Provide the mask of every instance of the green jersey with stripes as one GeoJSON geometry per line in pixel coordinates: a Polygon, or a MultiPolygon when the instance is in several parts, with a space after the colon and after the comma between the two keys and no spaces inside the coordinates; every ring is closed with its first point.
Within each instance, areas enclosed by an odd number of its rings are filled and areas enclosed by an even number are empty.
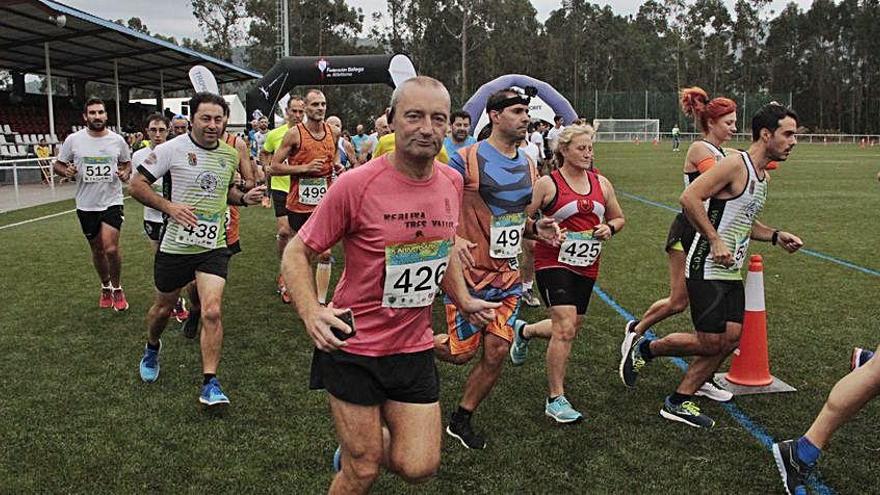
{"type": "Polygon", "coordinates": [[[197,219],[196,227],[187,227],[177,222],[172,218],[167,219],[167,226],[159,251],[170,254],[197,254],[226,246],[226,229],[227,193],[233,182],[235,172],[239,163],[238,151],[221,140],[213,150],[200,147],[188,134],[179,136],[156,147],[137,169],[151,182],[162,176],[165,196],[172,202],[194,206],[197,219]]]}
{"type": "Polygon", "coordinates": [[[741,156],[748,175],[746,184],[742,192],[734,198],[722,199],[711,198],[704,206],[710,222],[734,258],[734,262],[729,268],[715,262],[709,257],[711,245],[703,234],[697,233],[687,255],[686,266],[686,278],[694,280],[742,280],[741,268],[746,258],[753,223],[764,207],[767,195],[767,187],[766,176],[760,178],[750,157],[747,152],[742,152],[741,156]]]}

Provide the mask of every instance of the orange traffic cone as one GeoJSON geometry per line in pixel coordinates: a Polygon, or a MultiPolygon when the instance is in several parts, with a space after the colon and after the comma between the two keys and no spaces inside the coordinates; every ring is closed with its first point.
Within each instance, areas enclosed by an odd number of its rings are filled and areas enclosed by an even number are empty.
{"type": "Polygon", "coordinates": [[[745,311],[742,332],[738,349],[732,360],[730,369],[725,377],[729,382],[740,385],[757,387],[769,385],[774,382],[769,369],[765,300],[764,295],[763,270],[762,256],[754,255],[750,257],[749,270],[745,286],[745,311]]]}

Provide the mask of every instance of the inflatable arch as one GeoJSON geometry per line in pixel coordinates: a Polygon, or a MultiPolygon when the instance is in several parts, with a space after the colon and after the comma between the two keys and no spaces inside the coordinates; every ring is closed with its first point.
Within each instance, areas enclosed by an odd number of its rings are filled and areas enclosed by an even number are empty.
{"type": "Polygon", "coordinates": [[[502,89],[513,87],[524,89],[531,87],[537,89],[537,95],[532,97],[529,107],[529,113],[533,120],[538,119],[546,121],[552,124],[555,115],[561,115],[564,120],[564,125],[571,125],[578,117],[574,109],[565,97],[548,84],[542,81],[528,76],[517,74],[509,74],[497,78],[481,86],[462,108],[471,115],[471,133],[476,136],[479,131],[489,122],[485,109],[486,103],[490,95],[502,89]]]}
{"type": "Polygon", "coordinates": [[[408,79],[417,75],[413,64],[409,57],[403,54],[383,55],[314,56],[284,57],[269,70],[247,94],[246,103],[248,117],[252,118],[256,110],[267,116],[271,115],[276,104],[296,86],[344,85],[363,84],[387,84],[393,88],[408,79]]]}

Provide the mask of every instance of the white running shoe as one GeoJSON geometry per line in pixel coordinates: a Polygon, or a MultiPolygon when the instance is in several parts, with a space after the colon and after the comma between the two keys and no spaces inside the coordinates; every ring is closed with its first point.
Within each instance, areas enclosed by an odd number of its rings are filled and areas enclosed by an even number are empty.
{"type": "Polygon", "coordinates": [[[725,389],[719,384],[713,378],[703,384],[695,393],[696,396],[701,396],[717,402],[728,402],[732,400],[734,396],[733,394],[725,389]]]}

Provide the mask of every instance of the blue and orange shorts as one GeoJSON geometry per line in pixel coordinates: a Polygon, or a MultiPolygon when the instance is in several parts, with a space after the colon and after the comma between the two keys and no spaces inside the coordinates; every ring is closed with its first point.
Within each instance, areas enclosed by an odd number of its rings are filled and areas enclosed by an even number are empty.
{"type": "Polygon", "coordinates": [[[448,297],[445,297],[445,305],[450,351],[453,356],[478,350],[483,333],[487,332],[497,336],[509,342],[513,341],[513,326],[518,316],[522,292],[521,285],[517,284],[513,288],[504,290],[493,288],[476,292],[472,291],[473,296],[486,301],[501,302],[502,306],[495,310],[496,319],[483,328],[476,327],[471,324],[448,297]]]}

